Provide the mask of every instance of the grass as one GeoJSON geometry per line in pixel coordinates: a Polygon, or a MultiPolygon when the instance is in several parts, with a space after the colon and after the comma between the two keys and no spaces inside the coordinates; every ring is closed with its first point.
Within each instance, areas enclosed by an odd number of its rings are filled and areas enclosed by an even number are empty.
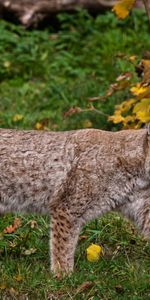
{"type": "MultiPolygon", "coordinates": [[[[148,23],[144,13],[140,12],[134,13],[132,17],[123,22],[118,21],[111,13],[93,18],[83,11],[79,11],[75,17],[64,14],[59,16],[60,24],[60,28],[57,33],[51,28],[41,31],[36,30],[30,31],[26,31],[21,27],[17,26],[1,21],[0,26],[0,127],[34,128],[37,122],[41,122],[45,126],[52,130],[60,130],[75,129],[90,126],[98,128],[112,129],[112,124],[108,123],[106,116],[97,114],[92,112],[86,112],[65,117],[65,113],[72,107],[79,106],[86,109],[88,105],[88,98],[104,94],[105,90],[115,79],[120,73],[128,71],[134,71],[134,66],[127,60],[123,60],[122,56],[138,55],[140,60],[143,51],[150,48],[150,44],[148,28],[148,23]],[[14,123],[14,116],[22,113],[23,119],[14,123]]],[[[99,102],[94,105],[99,109],[104,113],[110,115],[114,110],[114,105],[125,99],[127,94],[119,91],[117,96],[110,97],[107,101],[107,103],[99,102]]]]}
{"type": "MultiPolygon", "coordinates": [[[[75,266],[75,272],[70,276],[59,280],[55,279],[49,271],[49,261],[48,240],[49,236],[48,229],[48,218],[33,216],[21,216],[22,225],[15,233],[1,236],[1,263],[0,274],[1,282],[0,287],[2,299],[98,299],[150,299],[150,262],[149,258],[150,252],[150,244],[139,236],[131,224],[116,214],[111,214],[100,219],[97,223],[92,222],[87,226],[82,231],[76,253],[75,266]],[[104,253],[100,260],[96,263],[91,263],[86,260],[86,249],[92,242],[100,244],[103,247],[104,253]],[[31,221],[36,221],[34,228],[31,228],[31,221]],[[32,253],[33,247],[35,252],[32,253]]],[[[3,218],[3,224],[1,224],[1,229],[12,222],[13,216],[8,215],[3,218]]]]}
{"type": "MultiPolygon", "coordinates": [[[[59,15],[59,29],[56,33],[51,27],[45,30],[26,31],[21,27],[1,21],[0,26],[0,127],[9,128],[32,129],[36,127],[37,122],[51,130],[63,130],[74,129],[91,126],[98,128],[116,130],[104,115],[100,115],[92,112],[84,112],[80,114],[75,114],[65,117],[65,113],[72,107],[77,106],[87,108],[89,97],[101,95],[120,73],[127,71],[135,72],[133,67],[128,60],[122,60],[122,55],[128,57],[136,53],[140,60],[143,50],[149,50],[150,44],[147,19],[142,11],[133,12],[132,16],[123,22],[119,21],[110,13],[93,18],[84,11],[78,11],[75,17],[71,15],[63,14],[59,15]],[[20,117],[16,117],[19,113],[20,117]]],[[[3,233],[4,228],[13,223],[15,215],[6,215],[0,218],[0,299],[43,299],[66,299],[109,300],[118,299],[124,300],[128,299],[137,300],[150,299],[150,244],[140,237],[132,225],[118,215],[110,214],[98,220],[92,222],[83,228],[76,252],[75,263],[75,272],[69,277],[57,281],[49,271],[49,251],[48,247],[49,231],[49,218],[32,215],[28,216],[18,216],[21,220],[21,225],[14,233],[8,234],[3,233]],[[92,243],[97,243],[103,246],[104,254],[97,263],[89,263],[86,258],[86,248],[92,243]]],[[[116,96],[110,97],[107,102],[95,104],[96,108],[107,114],[111,114],[114,109],[114,104],[118,103],[128,96],[124,93],[119,91],[116,96]]]]}

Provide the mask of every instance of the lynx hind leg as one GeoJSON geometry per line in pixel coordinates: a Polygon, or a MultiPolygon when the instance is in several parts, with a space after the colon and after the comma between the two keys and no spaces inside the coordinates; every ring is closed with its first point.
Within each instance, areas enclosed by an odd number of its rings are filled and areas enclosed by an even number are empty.
{"type": "Polygon", "coordinates": [[[74,256],[76,245],[77,243],[80,230],[80,226],[77,220],[73,222],[71,215],[67,212],[62,209],[57,209],[51,213],[51,223],[50,244],[51,268],[51,271],[58,276],[62,274],[66,274],[71,272],[72,270],[73,272],[74,262],[74,256]]]}
{"type": "Polygon", "coordinates": [[[139,222],[139,228],[142,234],[146,239],[150,240],[150,203],[147,202],[147,204],[146,202],[138,213],[138,217],[140,221],[139,222]]]}
{"type": "Polygon", "coordinates": [[[131,220],[135,224],[139,231],[145,238],[150,239],[150,199],[149,197],[150,193],[150,189],[146,189],[148,190],[141,190],[134,194],[134,200],[130,203],[123,205],[119,210],[122,214],[123,215],[131,220]]]}

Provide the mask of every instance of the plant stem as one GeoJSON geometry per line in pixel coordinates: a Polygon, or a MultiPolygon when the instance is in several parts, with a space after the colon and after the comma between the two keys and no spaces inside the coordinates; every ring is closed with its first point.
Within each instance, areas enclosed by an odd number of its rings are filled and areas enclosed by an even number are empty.
{"type": "Polygon", "coordinates": [[[145,9],[147,13],[149,22],[149,27],[150,25],[150,0],[142,0],[145,7],[145,9]]]}

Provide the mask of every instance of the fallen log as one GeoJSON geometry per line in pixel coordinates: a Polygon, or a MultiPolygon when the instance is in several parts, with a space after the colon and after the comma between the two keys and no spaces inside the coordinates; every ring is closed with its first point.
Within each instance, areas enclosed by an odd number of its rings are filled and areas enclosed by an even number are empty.
{"type": "Polygon", "coordinates": [[[12,16],[13,19],[16,18],[16,20],[26,27],[37,27],[40,22],[46,18],[50,17],[54,14],[64,11],[74,11],[77,7],[88,9],[89,11],[98,12],[102,10],[103,8],[112,7],[116,1],[117,0],[0,0],[0,17],[4,19],[6,15],[12,16]]]}

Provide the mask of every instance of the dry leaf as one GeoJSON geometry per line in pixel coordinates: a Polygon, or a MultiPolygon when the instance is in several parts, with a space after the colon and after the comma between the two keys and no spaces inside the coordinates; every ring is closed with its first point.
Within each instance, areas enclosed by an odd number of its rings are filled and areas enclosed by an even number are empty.
{"type": "Polygon", "coordinates": [[[7,234],[12,233],[16,230],[15,229],[13,225],[9,225],[11,226],[6,227],[3,232],[5,233],[9,233],[7,234]]]}
{"type": "Polygon", "coordinates": [[[77,288],[76,293],[77,294],[81,293],[85,290],[92,287],[94,284],[94,282],[90,281],[86,281],[84,282],[77,288]]]}
{"type": "Polygon", "coordinates": [[[29,223],[31,227],[33,230],[36,226],[37,228],[37,221],[33,220],[32,220],[30,221],[29,221],[28,225],[29,223]]]}
{"type": "Polygon", "coordinates": [[[129,13],[133,6],[135,2],[135,0],[122,0],[118,2],[114,5],[114,6],[112,10],[113,11],[114,11],[118,18],[121,19],[125,19],[129,14],[129,13]]]}
{"type": "Polygon", "coordinates": [[[27,249],[22,253],[25,255],[29,255],[33,254],[38,250],[35,248],[29,248],[31,249],[27,249]]]}
{"type": "Polygon", "coordinates": [[[7,285],[5,284],[1,284],[0,286],[0,290],[5,290],[7,287],[7,285]]]}
{"type": "Polygon", "coordinates": [[[118,284],[118,285],[115,286],[116,291],[119,295],[120,294],[124,293],[124,289],[123,286],[118,284]]]}
{"type": "Polygon", "coordinates": [[[113,121],[114,124],[117,124],[124,121],[124,117],[116,111],[114,115],[109,117],[109,119],[108,117],[109,121],[113,121]]]}
{"type": "Polygon", "coordinates": [[[13,242],[11,241],[10,240],[9,245],[11,248],[15,248],[17,245],[17,244],[14,240],[13,242]]]}
{"type": "Polygon", "coordinates": [[[17,295],[18,297],[18,291],[16,291],[12,286],[9,290],[10,295],[12,298],[13,300],[15,297],[15,300],[17,295]]]}
{"type": "Polygon", "coordinates": [[[6,227],[3,231],[4,233],[8,233],[9,234],[15,232],[17,228],[21,226],[21,219],[19,218],[15,218],[14,223],[9,226],[6,227]]]}
{"type": "Polygon", "coordinates": [[[143,73],[144,73],[142,82],[143,84],[146,83],[150,84],[150,59],[143,59],[141,63],[142,63],[144,71],[143,69],[143,73]]]}
{"type": "Polygon", "coordinates": [[[95,262],[98,261],[102,253],[102,247],[99,245],[95,244],[91,244],[86,250],[87,254],[87,260],[91,262],[95,262]]]}
{"type": "Polygon", "coordinates": [[[42,130],[43,128],[43,127],[42,123],[38,122],[37,122],[34,127],[35,127],[36,130],[42,130]]]}
{"type": "Polygon", "coordinates": [[[130,89],[130,90],[132,93],[133,94],[137,96],[144,93],[148,90],[148,87],[146,87],[142,86],[139,82],[138,84],[130,89]]]}
{"type": "Polygon", "coordinates": [[[13,122],[17,122],[22,120],[24,117],[22,114],[16,114],[15,116],[14,114],[13,121],[13,122]]]}
{"type": "Polygon", "coordinates": [[[133,55],[129,57],[129,61],[134,62],[137,58],[137,56],[135,55],[133,55]]]}
{"type": "Polygon", "coordinates": [[[130,80],[132,76],[131,72],[126,72],[120,75],[116,78],[116,81],[129,80],[130,80]]]}
{"type": "Polygon", "coordinates": [[[82,124],[83,128],[91,128],[93,125],[91,121],[87,119],[83,121],[82,124]]]}
{"type": "Polygon", "coordinates": [[[89,237],[87,235],[80,235],[79,240],[85,240],[89,237]]]}
{"type": "Polygon", "coordinates": [[[136,115],[137,118],[144,123],[146,123],[150,122],[150,98],[145,98],[147,99],[143,99],[138,103],[136,104],[133,110],[133,111],[136,115]]]}
{"type": "Polygon", "coordinates": [[[13,277],[17,282],[19,282],[23,280],[23,276],[20,274],[18,274],[13,277]]]}

